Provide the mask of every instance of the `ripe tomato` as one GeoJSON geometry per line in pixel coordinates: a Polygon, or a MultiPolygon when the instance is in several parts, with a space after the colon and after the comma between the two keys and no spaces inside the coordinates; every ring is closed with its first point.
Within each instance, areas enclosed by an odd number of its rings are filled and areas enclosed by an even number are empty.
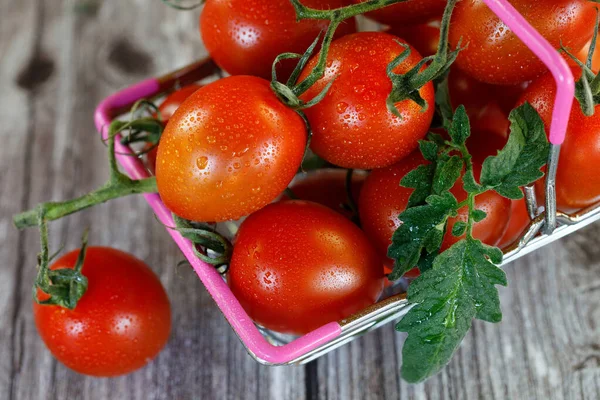
{"type": "Polygon", "coordinates": [[[522,234],[531,221],[527,209],[525,198],[518,200],[511,200],[511,215],[507,230],[498,244],[498,248],[503,248],[515,242],[522,234]]]}
{"type": "Polygon", "coordinates": [[[166,124],[171,117],[183,102],[196,91],[203,86],[196,84],[190,84],[179,89],[169,94],[159,106],[160,115],[162,119],[162,121],[166,124]]]}
{"type": "MultiPolygon", "coordinates": [[[[578,210],[600,201],[600,174],[598,174],[596,166],[600,164],[600,106],[595,106],[595,114],[590,117],[586,117],[581,110],[579,103],[575,102],[572,109],[565,139],[561,147],[559,166],[556,177],[556,185],[557,207],[560,211],[569,212],[578,210]]],[[[555,81],[549,72],[529,86],[518,103],[529,102],[538,112],[544,122],[547,132],[549,131],[556,89],[555,81]]],[[[536,185],[538,195],[543,198],[544,188],[543,178],[536,185]]],[[[578,68],[572,68],[575,78],[579,79],[582,71],[578,68]]]]}
{"type": "Polygon", "coordinates": [[[346,218],[322,205],[307,201],[295,200],[271,204],[251,215],[243,222],[238,232],[228,274],[228,282],[233,293],[254,321],[270,329],[285,333],[302,334],[309,332],[327,323],[345,318],[376,302],[382,291],[384,278],[380,258],[362,231],[346,218]]]}
{"type": "MultiPolygon", "coordinates": [[[[106,247],[88,247],[82,271],[88,280],[88,288],[73,311],[57,306],[40,305],[34,302],[33,309],[36,327],[43,341],[54,356],[65,365],[79,373],[96,376],[114,376],[128,373],[140,368],[154,358],[164,346],[169,336],[171,325],[171,317],[169,300],[158,278],[143,262],[124,252],[106,247]]],[[[52,264],[51,269],[74,268],[80,250],[75,250],[64,255],[52,264]]],[[[38,290],[38,297],[41,301],[47,298],[46,294],[38,290]]]]}
{"type": "MultiPolygon", "coordinates": [[[[596,71],[600,70],[600,39],[596,43],[596,47],[594,51],[592,62],[592,70],[596,71]]],[[[591,41],[585,45],[583,49],[579,52],[578,57],[582,62],[586,63],[590,49],[591,45],[591,41]]]]}
{"type": "MultiPolygon", "coordinates": [[[[207,0],[200,17],[200,29],[204,45],[215,62],[228,73],[234,75],[254,75],[270,80],[273,61],[278,55],[285,52],[304,53],[320,32],[327,29],[328,20],[303,20],[297,23],[295,11],[289,0],[207,0]]],[[[312,8],[321,9],[339,8],[345,5],[345,0],[302,0],[302,4],[312,8]]],[[[277,69],[279,81],[286,81],[297,62],[292,60],[284,60],[277,69]]],[[[353,18],[340,25],[336,31],[336,38],[356,31],[356,24],[353,18]]]]}
{"type": "Polygon", "coordinates": [[[254,212],[274,200],[289,184],[299,167],[305,150],[307,136],[304,122],[298,114],[281,103],[270,89],[269,82],[260,78],[248,76],[233,76],[216,81],[198,90],[184,102],[170,119],[159,143],[156,174],[159,193],[166,206],[177,215],[195,221],[220,221],[236,219],[254,212]]]}
{"type": "MultiPolygon", "coordinates": [[[[456,47],[460,38],[469,46],[458,55],[456,65],[478,80],[489,83],[514,85],[534,79],[546,71],[545,65],[527,47],[487,6],[482,0],[467,0],[458,2],[452,16],[452,25],[450,31],[450,45],[456,47]]],[[[557,50],[561,43],[576,53],[586,44],[593,34],[595,19],[594,4],[586,0],[555,0],[551,2],[534,0],[511,0],[510,2],[557,50]]]]}
{"type": "Polygon", "coordinates": [[[434,55],[437,51],[440,39],[440,32],[439,23],[436,25],[430,24],[408,25],[392,25],[386,32],[399,37],[405,40],[409,43],[424,57],[434,55]]]}
{"type": "MultiPolygon", "coordinates": [[[[414,24],[423,23],[437,18],[441,18],[446,4],[446,0],[407,0],[407,1],[389,6],[381,9],[366,13],[366,16],[382,23],[390,25],[399,24],[414,24]]],[[[366,2],[368,0],[353,0],[354,3],[366,2]]]]}
{"type": "MultiPolygon", "coordinates": [[[[346,179],[347,171],[342,169],[321,169],[298,176],[297,181],[290,186],[291,190],[299,200],[308,200],[325,206],[349,218],[352,218],[352,212],[347,208],[348,202],[346,186],[346,179]]],[[[362,171],[354,171],[352,177],[352,194],[355,201],[358,200],[363,183],[366,178],[366,174],[362,171]]],[[[283,197],[287,200],[287,195],[283,197]]]]}
{"type": "MultiPolygon", "coordinates": [[[[434,95],[433,86],[430,81],[419,92],[429,107],[424,111],[411,99],[396,104],[403,118],[396,117],[386,108],[386,100],[392,88],[391,82],[386,73],[387,65],[405,50],[398,42],[405,43],[395,36],[380,32],[362,32],[346,36],[333,42],[329,51],[326,71],[323,77],[302,96],[304,100],[313,98],[335,77],[334,83],[323,100],[305,111],[313,132],[311,147],[316,154],[333,164],[347,168],[364,169],[380,168],[393,164],[409,154],[418,146],[418,140],[422,139],[428,131],[434,112],[434,95]]],[[[411,54],[394,72],[405,73],[423,58],[413,48],[411,54]]],[[[315,56],[308,64],[299,79],[305,78],[318,61],[315,56]]]]}
{"type": "MultiPolygon", "coordinates": [[[[181,104],[192,94],[202,86],[195,84],[191,84],[173,92],[167,96],[163,102],[159,105],[160,116],[164,124],[166,124],[170,118],[181,104]]],[[[144,148],[144,151],[147,151],[146,156],[146,160],[148,168],[152,173],[155,173],[156,168],[157,146],[149,142],[144,148]]]]}
{"type": "MultiPolygon", "coordinates": [[[[398,217],[406,208],[410,196],[413,190],[398,185],[404,176],[419,165],[425,162],[420,153],[416,151],[393,166],[381,169],[373,170],[366,180],[359,199],[359,213],[363,230],[372,241],[381,255],[387,255],[387,250],[391,242],[392,235],[401,223],[398,217]]],[[[485,219],[475,224],[473,231],[474,237],[490,245],[496,245],[503,235],[507,227],[510,215],[511,201],[492,191],[488,191],[476,197],[475,202],[477,208],[484,211],[489,215],[485,219]]],[[[447,231],[442,244],[442,251],[461,239],[452,235],[451,230],[456,221],[467,221],[467,207],[460,208],[458,217],[449,219],[447,231]]],[[[460,181],[450,190],[459,202],[465,200],[467,196],[460,181]]],[[[477,177],[481,168],[476,165],[475,173],[477,177]]]]}

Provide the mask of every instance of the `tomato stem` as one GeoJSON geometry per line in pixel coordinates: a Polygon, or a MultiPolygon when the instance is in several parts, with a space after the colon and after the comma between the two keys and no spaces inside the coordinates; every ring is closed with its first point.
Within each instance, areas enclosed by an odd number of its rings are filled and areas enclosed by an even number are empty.
{"type": "Polygon", "coordinates": [[[39,225],[40,214],[44,216],[45,221],[55,220],[101,203],[114,199],[134,194],[149,193],[155,193],[158,191],[156,183],[156,178],[152,177],[139,180],[133,180],[121,173],[118,169],[115,154],[114,143],[116,135],[121,131],[123,127],[130,124],[119,121],[114,121],[110,126],[108,140],[110,171],[110,178],[103,186],[89,193],[77,198],[61,202],[48,202],[40,204],[33,209],[16,215],[13,220],[15,226],[19,229],[39,225]]]}

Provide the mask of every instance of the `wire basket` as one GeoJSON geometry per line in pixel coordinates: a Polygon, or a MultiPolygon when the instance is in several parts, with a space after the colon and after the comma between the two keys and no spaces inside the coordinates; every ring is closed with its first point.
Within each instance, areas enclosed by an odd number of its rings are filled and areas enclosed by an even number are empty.
{"type": "MultiPolygon", "coordinates": [[[[234,296],[218,271],[212,266],[203,262],[194,255],[193,244],[174,229],[167,230],[177,244],[241,341],[250,355],[258,362],[267,365],[280,365],[303,364],[315,359],[355,339],[359,336],[404,316],[409,308],[405,293],[393,294],[356,314],[339,321],[329,323],[305,335],[298,337],[278,334],[255,325],[234,296]]],[[[557,92],[549,138],[551,146],[546,177],[545,211],[539,212],[532,187],[525,188],[526,201],[531,221],[521,238],[504,250],[503,265],[600,219],[600,203],[573,214],[565,214],[556,210],[555,178],[560,150],[565,134],[574,97],[574,79],[567,64],[553,47],[505,0],[483,0],[503,21],[549,68],[557,82],[557,92]]],[[[211,59],[205,59],[158,78],[151,78],[124,89],[104,99],[97,108],[95,114],[95,125],[105,138],[112,119],[129,111],[130,107],[138,100],[159,96],[177,87],[218,75],[220,71],[211,59]]],[[[132,179],[148,178],[149,173],[141,160],[133,155],[133,151],[117,140],[115,144],[118,162],[132,179]]],[[[158,194],[144,194],[145,198],[162,224],[168,226],[175,226],[171,213],[162,202],[158,194]]],[[[394,286],[396,292],[406,288],[394,286]]]]}

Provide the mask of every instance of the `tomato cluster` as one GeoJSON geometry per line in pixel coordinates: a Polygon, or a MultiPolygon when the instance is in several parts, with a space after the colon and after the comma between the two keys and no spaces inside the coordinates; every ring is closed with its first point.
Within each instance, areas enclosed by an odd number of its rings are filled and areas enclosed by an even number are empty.
{"type": "MultiPolygon", "coordinates": [[[[204,85],[188,85],[168,95],[157,111],[165,128],[159,142],[146,145],[147,168],[156,174],[156,186],[163,202],[179,219],[207,224],[242,219],[228,263],[227,281],[233,293],[256,324],[284,333],[303,334],[332,321],[338,321],[376,302],[382,294],[386,275],[394,265],[387,252],[414,190],[399,184],[410,171],[428,164],[418,146],[431,130],[446,135],[439,127],[440,106],[465,107],[473,132],[465,146],[472,155],[474,177],[478,180],[485,159],[504,147],[508,139],[510,111],[517,105],[530,102],[549,128],[555,92],[554,81],[542,63],[481,0],[458,1],[450,20],[446,0],[410,0],[367,12],[365,16],[390,26],[383,32],[358,32],[354,16],[341,23],[333,35],[314,40],[338,20],[297,18],[295,6],[288,0],[207,0],[200,16],[200,31],[205,46],[217,66],[230,75],[204,85]],[[418,84],[414,78],[435,64],[439,45],[448,41],[451,50],[460,49],[455,65],[418,84]],[[305,174],[301,167],[307,153],[320,157],[326,168],[305,174]],[[447,84],[448,104],[436,97],[435,80],[447,84]],[[391,101],[390,92],[406,89],[410,95],[391,101]],[[449,25],[449,38],[440,37],[440,24],[449,25]],[[313,53],[300,57],[312,43],[316,43],[313,53]],[[275,62],[281,53],[288,53],[285,59],[275,62]]],[[[170,329],[170,311],[164,290],[141,262],[111,249],[89,248],[83,271],[90,285],[75,310],[66,313],[56,307],[34,306],[35,316],[42,337],[56,357],[75,370],[92,375],[117,375],[140,367],[163,347],[170,329]]],[[[570,212],[600,202],[600,176],[590,167],[600,162],[600,110],[587,117],[577,105],[573,109],[557,177],[557,202],[559,210],[570,212]]],[[[557,0],[550,3],[531,0],[510,1],[557,49],[563,45],[585,62],[595,26],[595,4],[585,0],[557,0]]],[[[473,203],[488,216],[472,225],[471,235],[488,245],[506,247],[519,238],[530,221],[524,200],[510,200],[491,190],[477,195],[473,203]]],[[[469,206],[458,205],[446,224],[440,252],[465,237],[451,231],[469,218],[469,206]]],[[[323,11],[366,4],[366,0],[302,0],[302,5],[323,11]]],[[[460,178],[449,191],[458,202],[467,201],[467,187],[460,178]]],[[[78,253],[71,253],[56,262],[52,269],[73,268],[78,253]]],[[[405,276],[414,277],[420,273],[416,267],[405,276]]],[[[572,70],[578,79],[582,71],[578,65],[572,70]]],[[[541,180],[537,185],[540,198],[544,195],[541,180]]],[[[598,53],[590,69],[598,69],[598,53]]]]}

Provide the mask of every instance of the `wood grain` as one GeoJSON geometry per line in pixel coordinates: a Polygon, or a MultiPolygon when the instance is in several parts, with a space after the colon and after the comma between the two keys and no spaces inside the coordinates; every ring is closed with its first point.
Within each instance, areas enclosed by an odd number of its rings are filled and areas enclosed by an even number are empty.
{"type": "Polygon", "coordinates": [[[35,259],[39,244],[35,230],[17,232],[10,223],[12,214],[46,200],[68,198],[103,184],[107,174],[105,150],[93,127],[93,109],[103,97],[138,80],[172,70],[204,55],[197,28],[198,11],[177,13],[157,1],[25,0],[0,2],[0,140],[0,308],[0,399],[433,399],[600,399],[600,249],[598,242],[600,223],[507,266],[510,288],[501,289],[504,321],[496,326],[477,321],[449,367],[425,384],[409,385],[399,379],[402,338],[390,325],[359,339],[307,366],[270,368],[259,365],[248,356],[207,293],[189,268],[175,266],[182,256],[140,198],[122,199],[51,224],[54,249],[61,243],[74,249],[85,226],[91,227],[91,242],[126,250],[145,260],[160,276],[172,301],[174,330],[167,348],[147,367],[128,376],[112,379],[96,379],[77,375],[55,361],[38,338],[31,316],[30,288],[35,272],[35,259]]]}

